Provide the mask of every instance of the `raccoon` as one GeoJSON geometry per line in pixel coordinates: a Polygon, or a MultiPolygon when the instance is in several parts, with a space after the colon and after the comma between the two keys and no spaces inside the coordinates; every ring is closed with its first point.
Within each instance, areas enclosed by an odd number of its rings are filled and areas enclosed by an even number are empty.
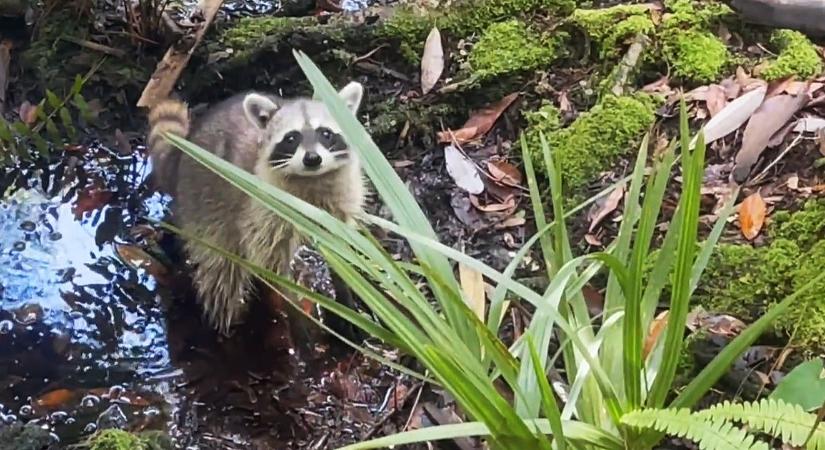
{"type": "MultiPolygon", "coordinates": [[[[172,220],[185,230],[278,274],[287,274],[293,253],[306,239],[287,222],[207,168],[170,145],[162,137],[162,132],[170,132],[186,138],[229,162],[351,224],[362,211],[366,187],[360,161],[344,139],[340,128],[322,102],[304,97],[288,99],[258,92],[249,92],[230,97],[208,109],[200,118],[190,121],[188,105],[175,100],[167,100],[158,104],[149,114],[150,131],[148,139],[149,153],[154,167],[155,185],[173,196],[172,220]]],[[[235,324],[242,322],[252,288],[253,275],[220,255],[194,242],[185,242],[183,250],[194,267],[193,280],[205,317],[212,327],[226,335],[235,324]]],[[[338,92],[352,113],[358,112],[363,96],[363,86],[353,80],[338,92]]]]}

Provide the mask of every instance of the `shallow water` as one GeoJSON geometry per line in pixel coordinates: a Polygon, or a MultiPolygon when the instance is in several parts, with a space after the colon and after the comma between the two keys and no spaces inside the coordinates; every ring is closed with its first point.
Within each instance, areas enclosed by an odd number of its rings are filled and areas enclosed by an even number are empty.
{"type": "Polygon", "coordinates": [[[302,448],[317,439],[349,441],[357,437],[360,420],[368,424],[394,378],[378,365],[348,355],[344,372],[323,342],[318,342],[321,364],[313,364],[310,371],[291,354],[277,319],[258,312],[248,327],[231,339],[221,339],[201,324],[198,310],[187,303],[188,279],[142,251],[150,249],[154,230],[146,225],[147,219],[162,219],[170,198],[150,193],[145,184],[150,167],[139,151],[125,157],[100,146],[65,156],[58,165],[8,169],[0,178],[0,356],[0,420],[30,422],[50,431],[61,444],[74,443],[100,427],[117,427],[136,431],[155,428],[170,433],[180,448],[302,448]],[[358,376],[358,402],[330,395],[352,371],[358,376]],[[139,257],[149,258],[151,265],[139,267],[139,257]]]}
{"type": "Polygon", "coordinates": [[[6,386],[0,393],[4,422],[19,419],[38,423],[69,440],[98,426],[96,422],[134,420],[151,422],[169,413],[146,400],[169,390],[163,383],[145,383],[170,372],[170,361],[155,280],[143,270],[134,270],[117,256],[114,245],[125,224],[134,224],[140,215],[160,219],[164,201],[156,195],[137,203],[130,193],[138,191],[147,173],[146,162],[135,155],[122,158],[102,148],[95,148],[86,155],[69,157],[70,162],[41,167],[29,166],[7,170],[0,191],[5,191],[0,206],[0,283],[2,287],[0,314],[0,375],[6,386]]]}

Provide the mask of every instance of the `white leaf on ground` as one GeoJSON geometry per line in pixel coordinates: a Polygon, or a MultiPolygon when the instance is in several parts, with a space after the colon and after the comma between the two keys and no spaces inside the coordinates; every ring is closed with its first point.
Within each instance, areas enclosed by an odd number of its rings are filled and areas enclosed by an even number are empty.
{"type": "Polygon", "coordinates": [[[472,194],[480,194],[484,189],[484,184],[474,162],[467,157],[453,145],[449,145],[444,148],[445,160],[447,171],[459,187],[472,194]]]}
{"type": "Polygon", "coordinates": [[[443,72],[444,66],[444,56],[440,32],[435,26],[430,32],[425,43],[421,64],[421,88],[423,94],[427,94],[435,85],[443,72]]]}
{"type": "Polygon", "coordinates": [[[799,120],[796,125],[793,131],[801,133],[802,132],[815,133],[820,129],[825,127],[825,118],[817,117],[806,117],[799,120]]]}
{"type": "Polygon", "coordinates": [[[767,86],[761,86],[741,96],[729,103],[710,120],[704,127],[705,141],[707,145],[716,140],[724,137],[736,130],[749,119],[756,109],[762,104],[767,90],[767,86]]]}

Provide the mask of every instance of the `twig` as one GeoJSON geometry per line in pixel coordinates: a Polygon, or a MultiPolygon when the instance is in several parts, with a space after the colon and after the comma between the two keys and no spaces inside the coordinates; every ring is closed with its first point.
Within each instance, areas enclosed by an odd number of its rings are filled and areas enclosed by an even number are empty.
{"type": "MultiPolygon", "coordinates": [[[[379,419],[364,436],[362,440],[370,439],[386,422],[402,409],[408,399],[417,391],[421,392],[424,382],[419,382],[412,387],[396,405],[379,419]]],[[[416,399],[417,404],[418,399],[416,399]]]]}
{"type": "Polygon", "coordinates": [[[646,35],[639,33],[633,39],[632,43],[618,65],[614,77],[613,84],[611,87],[611,92],[618,96],[624,95],[629,79],[637,69],[644,51],[649,41],[646,35]]]}
{"type": "Polygon", "coordinates": [[[803,134],[799,133],[794,139],[775,159],[762,170],[759,174],[746,184],[748,186],[752,186],[757,184],[764,179],[768,171],[778,163],[787,153],[801,142],[803,138],[803,134]]]}
{"type": "Polygon", "coordinates": [[[125,51],[90,41],[75,38],[71,36],[61,36],[60,38],[63,40],[74,43],[82,47],[92,50],[97,51],[120,58],[126,58],[127,54],[125,51]]]}
{"type": "Polygon", "coordinates": [[[204,20],[194,32],[194,38],[191,43],[186,40],[192,35],[187,33],[168,49],[164,57],[158,64],[154,72],[137,103],[137,107],[152,107],[159,101],[168,97],[183,70],[189,62],[192,54],[216,16],[224,0],[201,0],[198,5],[203,14],[204,20]]]}

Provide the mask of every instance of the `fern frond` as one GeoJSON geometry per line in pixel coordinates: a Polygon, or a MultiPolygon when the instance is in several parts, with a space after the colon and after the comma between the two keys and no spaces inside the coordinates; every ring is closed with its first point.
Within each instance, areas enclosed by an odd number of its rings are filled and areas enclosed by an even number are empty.
{"type": "Polygon", "coordinates": [[[769,450],[769,446],[764,442],[756,441],[755,437],[723,420],[715,420],[692,414],[689,409],[684,408],[680,409],[648,409],[632,411],[622,416],[621,421],[626,425],[638,428],[651,428],[664,433],[689,439],[695,442],[699,445],[700,450],[769,450]]]}
{"type": "MultiPolygon", "coordinates": [[[[704,419],[734,421],[745,424],[752,428],[781,439],[785,443],[797,447],[802,446],[813,428],[816,421],[816,415],[804,411],[799,405],[787,403],[781,400],[765,398],[757,402],[732,403],[728,401],[714,405],[707,409],[696,413],[695,415],[704,419]]],[[[814,432],[806,446],[807,450],[825,450],[825,424],[820,424],[814,432]]]]}

